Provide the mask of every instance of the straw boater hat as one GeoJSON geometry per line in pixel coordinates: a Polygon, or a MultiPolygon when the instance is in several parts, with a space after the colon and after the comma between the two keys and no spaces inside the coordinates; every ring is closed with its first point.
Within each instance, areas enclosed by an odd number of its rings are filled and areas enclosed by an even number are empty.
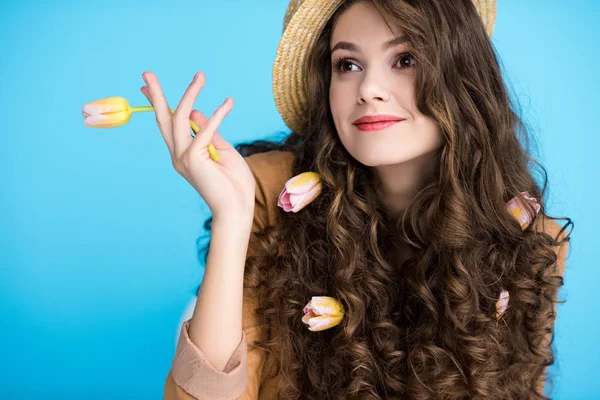
{"type": "MultiPolygon", "coordinates": [[[[301,126],[300,119],[305,112],[307,95],[303,84],[304,64],[308,52],[315,43],[317,38],[329,19],[338,7],[343,4],[344,0],[290,0],[284,19],[284,31],[276,55],[273,72],[273,88],[276,106],[288,127],[295,131],[301,126]]],[[[491,37],[495,23],[496,15],[496,0],[472,0],[482,20],[489,37],[491,37]]]]}

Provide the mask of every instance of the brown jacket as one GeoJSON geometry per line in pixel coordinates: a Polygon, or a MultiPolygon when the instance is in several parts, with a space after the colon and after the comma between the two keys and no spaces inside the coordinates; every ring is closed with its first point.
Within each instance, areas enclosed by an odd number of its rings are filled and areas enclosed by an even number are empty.
{"type": "MultiPolygon", "coordinates": [[[[233,353],[223,371],[216,370],[206,359],[201,350],[192,343],[188,335],[189,320],[183,324],[174,359],[164,387],[164,400],[190,400],[194,399],[219,400],[268,400],[276,398],[277,380],[273,380],[259,387],[263,370],[262,355],[260,350],[247,351],[247,343],[251,343],[261,334],[261,323],[253,313],[256,303],[251,293],[244,291],[242,338],[239,345],[233,353]]],[[[288,152],[272,151],[249,156],[246,160],[255,177],[256,183],[256,200],[253,231],[259,230],[265,226],[274,224],[278,213],[277,204],[278,197],[287,180],[292,177],[292,154],[288,152]]],[[[559,274],[563,275],[568,248],[566,243],[557,249],[559,274]]],[[[561,228],[554,220],[545,219],[545,230],[554,238],[561,228]]],[[[536,229],[541,230],[543,218],[537,218],[536,229]]],[[[251,240],[249,247],[249,254],[254,251],[251,240]]],[[[543,380],[538,386],[543,389],[543,380]]]]}

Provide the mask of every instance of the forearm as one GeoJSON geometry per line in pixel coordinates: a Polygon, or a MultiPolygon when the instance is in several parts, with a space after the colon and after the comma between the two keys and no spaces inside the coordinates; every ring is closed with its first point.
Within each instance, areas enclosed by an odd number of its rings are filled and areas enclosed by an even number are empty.
{"type": "Polygon", "coordinates": [[[202,351],[209,362],[221,372],[242,338],[242,318],[244,267],[252,225],[252,212],[234,216],[214,217],[212,227],[211,243],[209,249],[207,264],[202,284],[199,290],[196,307],[190,322],[189,332],[190,340],[202,351]]]}

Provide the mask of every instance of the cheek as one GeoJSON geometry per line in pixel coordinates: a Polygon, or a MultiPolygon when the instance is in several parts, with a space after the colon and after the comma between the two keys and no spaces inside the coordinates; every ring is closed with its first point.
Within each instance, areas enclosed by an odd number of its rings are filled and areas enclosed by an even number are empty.
{"type": "Polygon", "coordinates": [[[351,99],[348,88],[341,85],[332,84],[330,87],[329,96],[330,106],[333,119],[337,122],[344,119],[348,117],[348,113],[351,111],[352,105],[349,99],[351,99]]]}
{"type": "Polygon", "coordinates": [[[430,133],[431,136],[438,137],[442,137],[441,129],[438,123],[434,120],[424,115],[417,111],[417,117],[420,121],[419,125],[421,125],[422,129],[430,133]]]}
{"type": "Polygon", "coordinates": [[[338,108],[339,108],[338,93],[337,93],[335,88],[334,87],[330,87],[329,96],[329,102],[332,116],[335,122],[337,119],[337,117],[339,113],[338,108]]]}
{"type": "Polygon", "coordinates": [[[429,119],[425,119],[421,125],[420,129],[423,133],[423,141],[422,145],[426,147],[430,150],[437,148],[444,144],[445,140],[442,132],[440,127],[433,121],[429,119]]]}

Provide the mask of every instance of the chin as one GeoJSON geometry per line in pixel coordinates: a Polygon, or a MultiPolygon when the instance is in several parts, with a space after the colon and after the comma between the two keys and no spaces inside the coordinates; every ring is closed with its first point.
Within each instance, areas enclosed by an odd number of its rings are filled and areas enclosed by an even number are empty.
{"type": "Polygon", "coordinates": [[[392,154],[386,154],[385,152],[377,151],[374,149],[369,149],[364,148],[360,149],[354,149],[351,151],[349,151],[350,155],[356,160],[362,164],[368,167],[375,167],[389,165],[399,164],[410,160],[411,157],[404,157],[400,154],[396,153],[392,154]]]}
{"type": "Polygon", "coordinates": [[[372,167],[397,164],[410,160],[412,156],[403,145],[401,138],[404,132],[393,129],[389,129],[385,131],[369,133],[360,133],[354,126],[347,127],[343,130],[338,132],[338,136],[342,144],[353,158],[365,166],[372,167]],[[404,147],[404,151],[400,150],[404,147]]]}
{"type": "Polygon", "coordinates": [[[415,141],[405,138],[392,138],[388,135],[383,135],[378,138],[374,137],[367,138],[348,135],[344,135],[339,138],[347,151],[355,160],[368,167],[377,167],[394,165],[398,165],[412,161],[423,160],[426,158],[434,157],[436,152],[442,145],[442,141],[437,139],[415,141]]]}

